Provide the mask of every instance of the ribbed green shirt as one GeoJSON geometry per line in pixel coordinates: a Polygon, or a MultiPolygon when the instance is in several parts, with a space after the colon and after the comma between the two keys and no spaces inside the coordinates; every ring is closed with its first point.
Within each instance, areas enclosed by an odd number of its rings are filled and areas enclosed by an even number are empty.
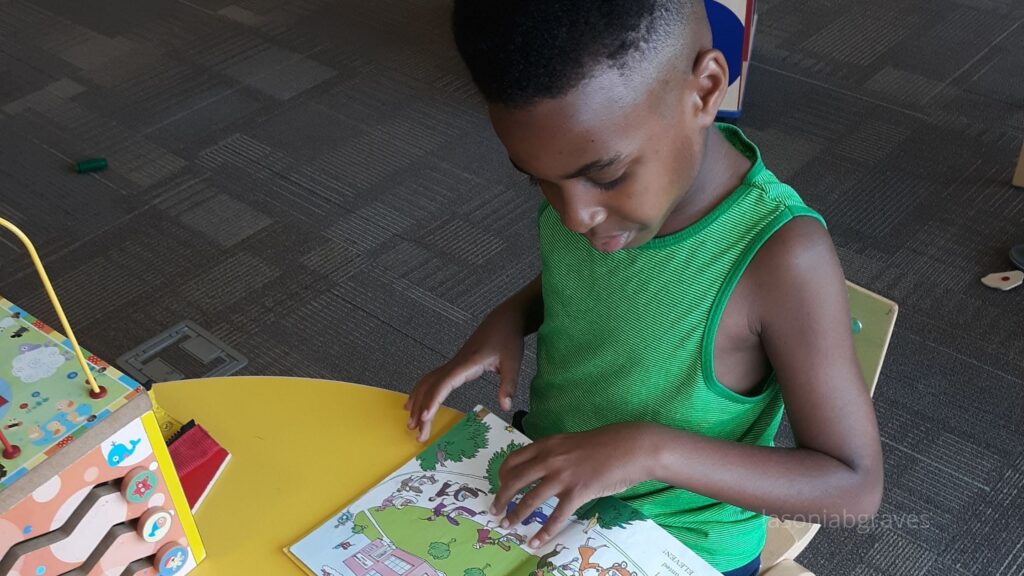
{"type": "MultiPolygon", "coordinates": [[[[539,223],[544,319],[538,333],[537,373],[530,390],[530,410],[522,425],[534,440],[560,433],[584,431],[621,422],[652,422],[703,435],[753,445],[771,446],[782,415],[783,401],[774,375],[767,379],[754,396],[739,395],[716,380],[712,348],[723,310],[743,271],[766,240],[790,219],[801,216],[822,218],[804,204],[796,192],[766,169],[756,148],[735,126],[717,126],[728,141],[754,164],[740,186],[706,216],[687,228],[631,249],[606,254],[593,249],[586,238],[563,227],[557,213],[547,203],[540,208],[539,223]]],[[[744,565],[759,554],[765,543],[767,517],[663,483],[648,481],[626,490],[618,496],[640,510],[722,572],[744,565]]]]}

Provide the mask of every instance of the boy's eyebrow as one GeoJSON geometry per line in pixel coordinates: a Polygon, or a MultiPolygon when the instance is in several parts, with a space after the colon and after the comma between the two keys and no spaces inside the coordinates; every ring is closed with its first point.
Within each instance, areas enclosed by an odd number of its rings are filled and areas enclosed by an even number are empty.
{"type": "MultiPolygon", "coordinates": [[[[582,177],[608,168],[622,161],[624,156],[620,152],[612,156],[595,160],[588,163],[582,166],[572,173],[563,177],[563,179],[568,180],[582,177]]],[[[516,170],[528,176],[533,176],[517,164],[510,157],[509,161],[516,170]]]]}

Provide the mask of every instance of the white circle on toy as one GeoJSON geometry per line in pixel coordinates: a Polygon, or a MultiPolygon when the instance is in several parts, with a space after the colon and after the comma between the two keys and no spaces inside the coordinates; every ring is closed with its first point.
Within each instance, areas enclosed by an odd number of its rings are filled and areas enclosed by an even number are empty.
{"type": "Polygon", "coordinates": [[[49,502],[55,498],[59,492],[62,484],[59,476],[53,476],[52,478],[39,487],[32,493],[32,497],[36,502],[41,503],[49,502]]]}
{"type": "Polygon", "coordinates": [[[96,467],[91,467],[85,471],[84,476],[84,480],[87,482],[92,482],[98,477],[99,473],[99,469],[96,467]]]}
{"type": "Polygon", "coordinates": [[[156,507],[163,506],[166,500],[164,494],[158,493],[151,498],[148,503],[148,507],[156,507]]]}

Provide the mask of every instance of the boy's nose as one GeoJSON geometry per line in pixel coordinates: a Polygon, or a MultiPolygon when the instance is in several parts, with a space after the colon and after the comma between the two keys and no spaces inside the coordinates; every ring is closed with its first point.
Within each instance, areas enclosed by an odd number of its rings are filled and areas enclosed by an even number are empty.
{"type": "Polygon", "coordinates": [[[605,215],[604,210],[600,208],[595,207],[579,210],[574,210],[568,213],[562,219],[564,226],[570,230],[579,234],[585,234],[605,220],[605,215]]]}
{"type": "Polygon", "coordinates": [[[567,202],[561,215],[561,219],[564,226],[570,230],[579,234],[584,234],[603,222],[606,218],[607,214],[605,210],[599,206],[588,205],[580,203],[567,202]]]}

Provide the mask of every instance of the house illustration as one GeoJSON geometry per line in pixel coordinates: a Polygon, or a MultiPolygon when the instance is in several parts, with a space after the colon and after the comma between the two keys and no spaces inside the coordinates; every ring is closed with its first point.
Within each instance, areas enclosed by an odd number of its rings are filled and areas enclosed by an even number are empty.
{"type": "Polygon", "coordinates": [[[439,573],[424,560],[379,539],[375,539],[361,549],[354,555],[344,561],[345,566],[351,570],[356,576],[439,576],[439,573]]]}

